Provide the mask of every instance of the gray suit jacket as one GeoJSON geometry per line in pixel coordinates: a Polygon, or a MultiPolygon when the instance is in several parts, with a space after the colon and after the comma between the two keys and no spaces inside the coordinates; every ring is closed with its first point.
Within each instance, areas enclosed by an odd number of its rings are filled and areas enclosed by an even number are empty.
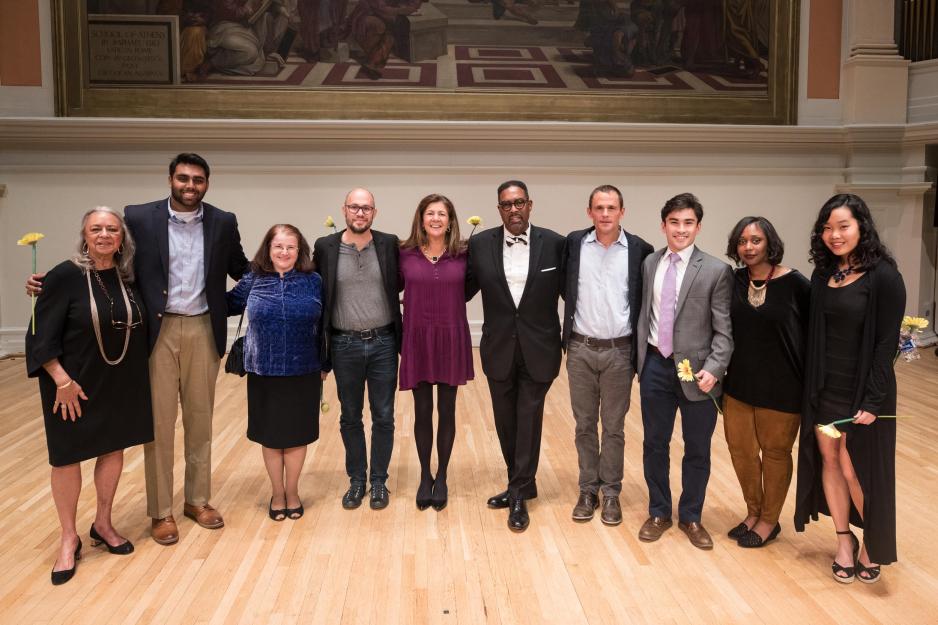
{"type": "MultiPolygon", "coordinates": [[[[730,307],[734,273],[729,265],[695,247],[686,270],[678,297],[673,338],[675,363],[688,358],[694,371],[706,370],[717,378],[718,384],[711,393],[716,396],[722,393],[721,383],[731,358],[733,347],[730,307]]],[[[663,248],[647,256],[642,264],[643,286],[642,306],[638,326],[638,366],[639,380],[647,353],[655,274],[659,262],[668,248],[663,248]]],[[[707,395],[698,389],[696,382],[681,382],[685,396],[692,401],[707,400],[707,395]]]]}

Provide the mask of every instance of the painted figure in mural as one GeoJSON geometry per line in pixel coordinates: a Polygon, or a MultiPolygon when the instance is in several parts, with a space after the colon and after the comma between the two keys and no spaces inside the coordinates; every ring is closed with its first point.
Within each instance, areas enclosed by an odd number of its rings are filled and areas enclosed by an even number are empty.
{"type": "Polygon", "coordinates": [[[724,2],[725,40],[728,55],[734,60],[738,68],[746,77],[757,78],[763,69],[762,57],[765,55],[766,49],[768,28],[768,2],[753,0],[728,0],[724,2]]]}
{"type": "Polygon", "coordinates": [[[212,21],[212,5],[211,0],[159,0],[155,10],[156,15],[179,15],[180,38],[179,43],[180,70],[184,82],[202,82],[206,77],[210,65],[206,63],[208,26],[212,21]]]}
{"type": "Polygon", "coordinates": [[[584,44],[593,49],[593,65],[599,73],[630,77],[635,73],[631,57],[636,42],[637,26],[631,22],[626,14],[619,10],[615,0],[581,0],[574,28],[587,33],[584,44]]]}
{"type": "Polygon", "coordinates": [[[364,74],[374,80],[379,79],[398,38],[406,37],[409,25],[405,17],[414,13],[420,8],[421,0],[360,0],[349,16],[348,23],[350,34],[362,49],[363,55],[360,62],[364,74]]]}
{"type": "Polygon", "coordinates": [[[280,0],[215,0],[213,6],[214,19],[208,30],[207,45],[207,56],[212,69],[226,74],[255,75],[265,68],[268,60],[282,68],[285,63],[278,50],[289,23],[289,11],[280,0]]]}
{"type": "Polygon", "coordinates": [[[685,69],[692,70],[702,66],[723,65],[726,61],[723,33],[723,0],[684,0],[683,6],[685,29],[681,49],[682,63],[685,69]]]}
{"type": "Polygon", "coordinates": [[[527,23],[533,25],[538,24],[538,20],[533,15],[534,11],[539,8],[542,3],[541,0],[492,0],[492,6],[493,18],[497,20],[501,19],[506,12],[527,23]]]}
{"type": "Polygon", "coordinates": [[[348,0],[298,0],[299,24],[299,32],[303,42],[302,55],[309,61],[314,61],[319,59],[321,48],[335,49],[339,40],[346,36],[346,17],[348,0]]]}
{"type": "Polygon", "coordinates": [[[659,65],[669,63],[680,56],[681,43],[685,27],[683,4],[680,0],[632,0],[630,7],[630,17],[637,27],[636,44],[631,58],[637,65],[659,65]]]}

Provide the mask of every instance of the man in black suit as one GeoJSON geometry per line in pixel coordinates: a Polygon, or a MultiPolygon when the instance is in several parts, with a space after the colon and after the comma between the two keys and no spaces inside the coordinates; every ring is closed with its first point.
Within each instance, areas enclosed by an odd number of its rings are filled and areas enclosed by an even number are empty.
{"type": "Polygon", "coordinates": [[[377,211],[373,194],[361,188],[348,192],[342,208],[347,228],[337,233],[320,238],[314,242],[314,261],[324,283],[323,327],[324,331],[323,380],[331,368],[335,373],[338,396],[341,406],[340,429],[346,452],[346,469],[351,483],[342,500],[343,508],[350,509],[359,508],[370,478],[370,508],[383,509],[390,503],[386,484],[394,437],[394,402],[397,388],[397,371],[402,322],[398,292],[398,237],[371,229],[377,211]],[[372,419],[370,470],[369,474],[363,419],[364,394],[367,383],[372,419]]]}
{"type": "Polygon", "coordinates": [[[533,203],[523,182],[511,179],[498,187],[498,201],[503,227],[489,229],[470,238],[467,280],[467,300],[482,290],[484,321],[480,348],[482,364],[489,384],[495,424],[508,473],[507,490],[489,498],[488,505],[493,508],[509,508],[508,526],[515,531],[524,531],[530,524],[525,501],[537,497],[535,476],[538,464],[545,396],[559,371],[561,359],[560,325],[557,313],[558,298],[564,289],[564,238],[553,231],[528,225],[533,203]]]}
{"type": "Polygon", "coordinates": [[[579,497],[572,513],[573,520],[580,522],[591,520],[602,496],[601,521],[613,527],[621,523],[622,515],[619,501],[624,467],[624,420],[629,408],[632,379],[636,369],[636,347],[637,323],[642,300],[642,280],[641,263],[653,250],[652,246],[640,238],[625,231],[620,225],[624,210],[621,192],[614,186],[602,185],[592,191],[586,211],[594,227],[572,232],[567,236],[566,291],[562,340],[567,353],[567,367],[572,408],[576,422],[575,438],[579,467],[579,497]],[[597,423],[602,420],[602,446],[597,431],[597,423]]]}
{"type": "Polygon", "coordinates": [[[150,349],[150,376],[155,439],[144,447],[148,514],[151,518],[152,536],[158,544],[169,545],[178,541],[178,529],[172,513],[173,495],[173,453],[176,417],[181,400],[186,464],[184,514],[205,528],[214,529],[225,525],[221,514],[210,505],[212,422],[215,386],[220,360],[225,353],[227,327],[226,276],[239,280],[247,266],[235,215],[201,201],[209,187],[210,168],[198,154],[184,153],[175,157],[169,167],[170,198],[124,208],[126,223],[138,246],[134,261],[137,283],[146,307],[150,349]]]}

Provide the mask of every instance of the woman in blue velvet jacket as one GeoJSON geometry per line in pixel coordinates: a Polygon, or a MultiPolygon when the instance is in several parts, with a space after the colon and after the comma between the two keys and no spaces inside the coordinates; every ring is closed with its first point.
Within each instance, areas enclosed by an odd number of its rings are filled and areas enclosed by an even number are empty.
{"type": "Polygon", "coordinates": [[[298,229],[288,224],[276,224],[267,232],[250,266],[250,270],[227,295],[228,315],[236,315],[246,310],[248,325],[245,335],[244,364],[247,372],[248,422],[247,438],[262,445],[263,459],[271,480],[272,494],[269,505],[269,517],[276,521],[301,518],[304,509],[298,493],[298,481],[308,446],[319,436],[321,315],[323,307],[321,277],[315,272],[309,245],[298,229]]]}

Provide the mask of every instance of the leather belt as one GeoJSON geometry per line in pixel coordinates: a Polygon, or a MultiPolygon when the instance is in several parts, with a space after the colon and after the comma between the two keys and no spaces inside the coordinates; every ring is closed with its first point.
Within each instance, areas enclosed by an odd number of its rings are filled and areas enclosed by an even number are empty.
{"type": "Polygon", "coordinates": [[[648,346],[648,351],[653,352],[659,356],[666,359],[673,359],[673,354],[670,356],[664,356],[658,348],[658,347],[649,343],[648,346]]]}
{"type": "Polygon", "coordinates": [[[372,340],[378,336],[389,335],[394,332],[394,324],[388,324],[388,325],[377,328],[360,331],[354,330],[342,330],[333,328],[332,333],[333,335],[344,336],[352,336],[360,339],[361,340],[372,340]]]}
{"type": "Polygon", "coordinates": [[[570,339],[576,342],[582,343],[592,348],[613,348],[631,346],[631,335],[623,336],[610,339],[601,339],[582,335],[575,332],[571,332],[570,339]]]}

